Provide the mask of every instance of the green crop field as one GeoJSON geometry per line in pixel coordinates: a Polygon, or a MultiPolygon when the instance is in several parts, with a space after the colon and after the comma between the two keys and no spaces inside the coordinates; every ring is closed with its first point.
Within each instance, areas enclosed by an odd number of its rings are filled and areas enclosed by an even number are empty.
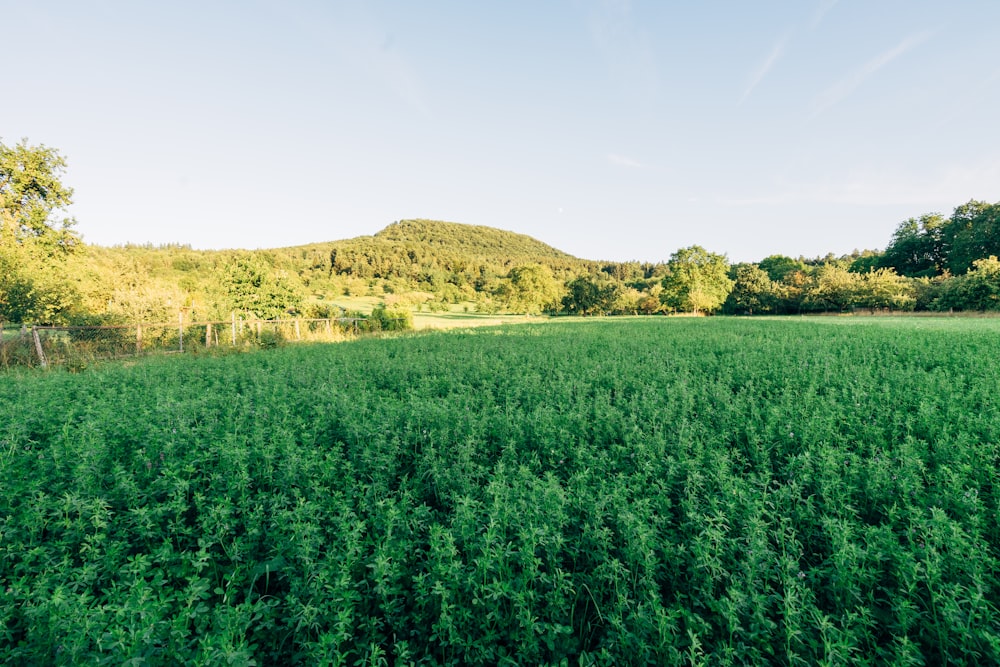
{"type": "Polygon", "coordinates": [[[655,319],[555,322],[323,345],[305,345],[237,356],[151,359],[128,366],[104,365],[79,374],[14,372],[0,376],[0,659],[8,664],[679,665],[998,664],[1000,654],[1000,321],[945,319],[655,319]]]}

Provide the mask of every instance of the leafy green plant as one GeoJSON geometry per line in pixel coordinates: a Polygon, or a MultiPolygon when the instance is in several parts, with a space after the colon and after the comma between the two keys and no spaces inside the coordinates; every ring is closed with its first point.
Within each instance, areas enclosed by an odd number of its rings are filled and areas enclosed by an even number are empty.
{"type": "Polygon", "coordinates": [[[377,664],[991,664],[1000,658],[998,478],[1000,443],[994,320],[916,319],[662,319],[564,322],[357,341],[344,345],[296,345],[245,355],[151,358],[137,364],[92,366],[77,373],[10,373],[0,387],[0,652],[12,664],[148,663],[377,664]]]}
{"type": "Polygon", "coordinates": [[[400,331],[411,330],[413,327],[412,314],[409,310],[401,308],[391,308],[387,307],[383,304],[379,304],[372,311],[365,324],[370,331],[400,331]]]}

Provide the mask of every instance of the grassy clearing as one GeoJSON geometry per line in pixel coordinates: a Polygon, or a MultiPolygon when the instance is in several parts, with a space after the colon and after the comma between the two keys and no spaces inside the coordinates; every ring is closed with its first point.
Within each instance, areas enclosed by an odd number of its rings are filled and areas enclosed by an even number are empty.
{"type": "Polygon", "coordinates": [[[360,312],[369,315],[376,305],[383,303],[384,299],[379,297],[352,296],[350,297],[338,297],[329,301],[329,304],[336,306],[350,312],[360,312]]]}
{"type": "MultiPolygon", "coordinates": [[[[414,328],[419,330],[426,329],[449,329],[514,324],[543,321],[548,318],[508,314],[485,314],[476,312],[476,304],[472,302],[451,305],[448,311],[435,311],[406,308],[412,312],[414,328]]],[[[352,297],[335,298],[330,303],[347,311],[370,314],[374,307],[384,302],[384,297],[352,297]]]]}
{"type": "Polygon", "coordinates": [[[426,329],[448,329],[493,326],[508,324],[536,323],[545,321],[550,318],[539,316],[497,314],[491,315],[453,310],[449,312],[413,312],[414,328],[419,330],[426,329]]]}
{"type": "Polygon", "coordinates": [[[1000,661],[1000,524],[1000,362],[996,354],[1000,320],[874,318],[656,319],[573,321],[436,333],[331,346],[306,345],[231,357],[154,359],[131,367],[105,366],[84,373],[10,374],[0,390],[0,652],[14,663],[383,664],[985,664],[1000,661]]]}

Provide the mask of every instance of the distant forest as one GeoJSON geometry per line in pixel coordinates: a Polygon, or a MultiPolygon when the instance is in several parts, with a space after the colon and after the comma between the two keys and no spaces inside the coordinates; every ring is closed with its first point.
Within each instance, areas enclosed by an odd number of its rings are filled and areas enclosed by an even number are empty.
{"type": "Polygon", "coordinates": [[[0,322],[19,324],[102,324],[175,320],[180,310],[193,320],[226,319],[233,311],[262,318],[339,316],[343,311],[334,303],[353,296],[375,297],[392,309],[448,310],[460,306],[471,311],[592,315],[677,313],[780,314],[851,311],[858,309],[898,311],[1000,311],[1000,205],[973,200],[957,207],[949,217],[933,212],[901,222],[883,251],[858,251],[849,255],[812,258],[772,255],[756,263],[730,264],[725,257],[697,246],[679,249],[661,262],[604,262],[576,258],[528,236],[487,227],[427,220],[401,220],[371,236],[271,250],[201,251],[185,245],[132,245],[105,247],[84,244],[74,230],[74,220],[59,216],[73,196],[59,179],[66,165],[55,150],[22,142],[10,148],[0,143],[0,322]]]}

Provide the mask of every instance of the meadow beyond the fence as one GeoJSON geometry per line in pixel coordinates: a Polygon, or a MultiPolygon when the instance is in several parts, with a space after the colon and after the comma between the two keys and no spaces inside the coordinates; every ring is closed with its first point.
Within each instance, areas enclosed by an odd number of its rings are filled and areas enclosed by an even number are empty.
{"type": "Polygon", "coordinates": [[[333,342],[347,340],[375,329],[369,319],[353,317],[314,319],[280,319],[276,320],[246,319],[234,315],[229,321],[213,321],[189,322],[180,317],[173,323],[143,323],[103,326],[25,326],[4,328],[0,333],[0,367],[24,366],[77,365],[93,361],[126,358],[154,354],[193,352],[219,348],[232,350],[275,347],[289,341],[333,342]]]}

